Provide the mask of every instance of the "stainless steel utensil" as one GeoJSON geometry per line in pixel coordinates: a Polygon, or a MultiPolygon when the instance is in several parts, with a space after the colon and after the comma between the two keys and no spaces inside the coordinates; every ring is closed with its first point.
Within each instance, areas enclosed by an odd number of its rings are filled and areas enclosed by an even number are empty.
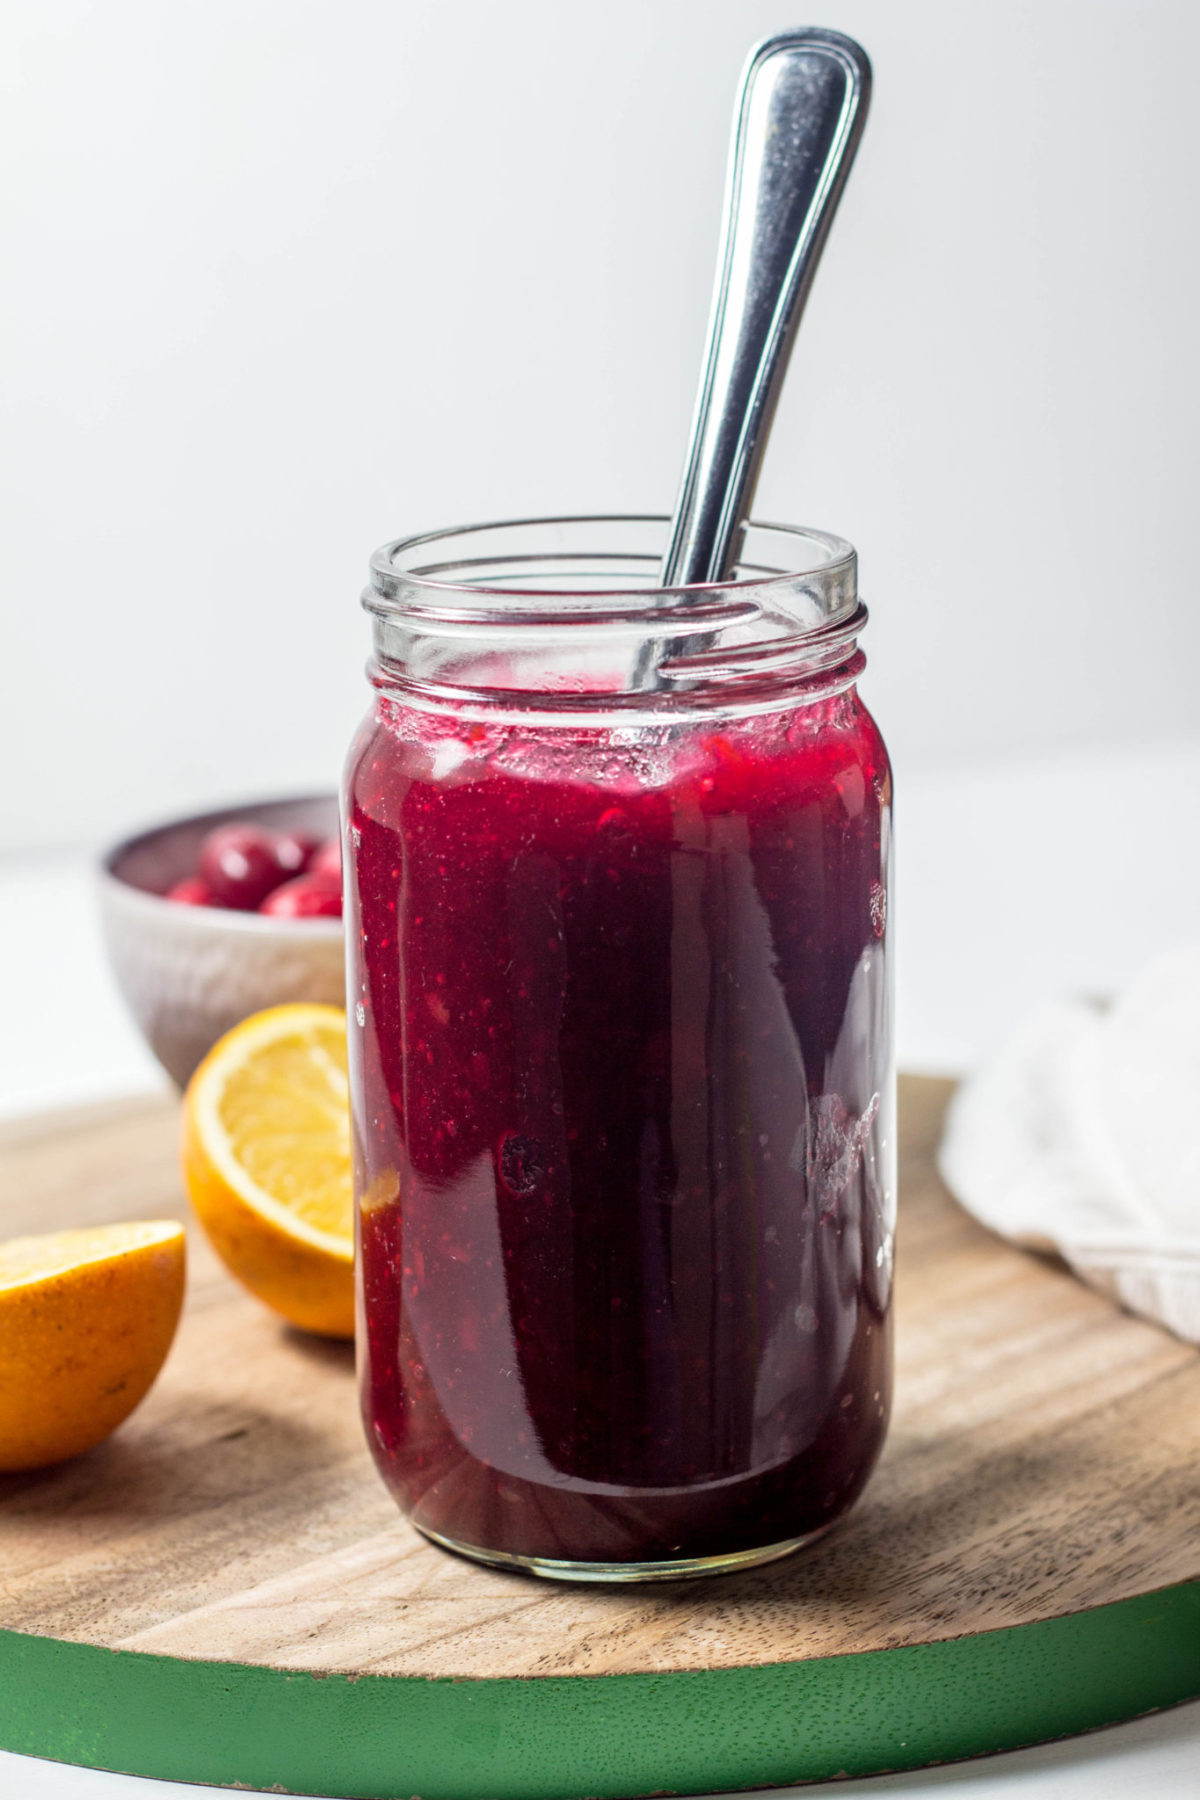
{"type": "Polygon", "coordinates": [[[832,30],[805,28],[774,35],[753,49],[742,77],[728,165],[724,223],[705,359],[685,468],[661,574],[661,585],[673,587],[726,580],[735,562],[787,361],[814,274],[864,126],[871,87],[870,61],[857,42],[832,30]]]}

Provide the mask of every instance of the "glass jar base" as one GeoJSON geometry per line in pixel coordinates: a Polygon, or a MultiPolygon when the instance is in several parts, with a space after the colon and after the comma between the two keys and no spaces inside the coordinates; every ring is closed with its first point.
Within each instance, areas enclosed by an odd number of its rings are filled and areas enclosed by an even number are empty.
{"type": "Polygon", "coordinates": [[[820,1540],[838,1521],[832,1520],[813,1531],[771,1545],[711,1556],[638,1562],[575,1561],[521,1555],[485,1549],[451,1539],[411,1519],[416,1529],[438,1546],[464,1558],[494,1567],[509,1569],[551,1580],[590,1583],[635,1583],[700,1578],[753,1568],[788,1556],[820,1540]]]}

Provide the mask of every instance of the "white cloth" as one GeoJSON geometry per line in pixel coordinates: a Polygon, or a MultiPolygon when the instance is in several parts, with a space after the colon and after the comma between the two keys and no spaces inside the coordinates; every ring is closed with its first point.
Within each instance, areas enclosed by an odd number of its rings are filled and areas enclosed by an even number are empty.
{"type": "Polygon", "coordinates": [[[1200,1343],[1200,952],[1200,945],[1159,960],[1110,1007],[1066,1001],[1045,1007],[1017,1031],[994,1060],[959,1088],[951,1107],[938,1159],[943,1178],[961,1203],[991,1229],[1022,1244],[1058,1251],[1085,1280],[1190,1342],[1200,1343]]]}

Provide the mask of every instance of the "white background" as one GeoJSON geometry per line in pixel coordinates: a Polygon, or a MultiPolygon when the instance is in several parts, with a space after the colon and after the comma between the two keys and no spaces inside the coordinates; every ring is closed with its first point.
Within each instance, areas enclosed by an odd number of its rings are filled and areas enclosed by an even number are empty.
{"type": "MultiPolygon", "coordinates": [[[[332,785],[365,695],[366,624],[355,605],[369,551],[383,538],[444,523],[545,510],[671,507],[705,328],[730,106],[749,43],[804,15],[755,0],[6,0],[0,23],[0,860],[0,1050],[0,1114],[145,1086],[157,1077],[106,981],[82,852],[142,820],[238,797],[332,785]]],[[[907,1067],[968,1069],[1023,1010],[1056,991],[1112,991],[1160,946],[1197,935],[1200,633],[1194,531],[1200,386],[1198,0],[829,0],[814,17],[862,37],[876,65],[873,117],[808,312],[763,473],[760,516],[829,527],[856,541],[872,615],[867,688],[899,767],[900,1058],[907,1067]]],[[[846,1795],[1191,1796],[1200,1752],[1200,1706],[1058,1747],[837,1790],[846,1795]]],[[[0,1791],[76,1800],[187,1791],[0,1755],[0,1791]]]]}
{"type": "MultiPolygon", "coordinates": [[[[797,14],[775,0],[172,0],[7,0],[0,114],[3,143],[2,428],[0,848],[94,843],[142,820],[218,799],[332,784],[365,695],[366,622],[355,604],[370,550],[386,536],[462,520],[556,509],[670,509],[706,323],[730,104],[746,47],[797,14]]],[[[1173,736],[1196,727],[1200,632],[1193,523],[1200,388],[1198,228],[1200,8],[1193,0],[826,0],[820,20],[860,35],[876,63],[874,111],[801,335],[760,488],[759,514],[839,530],[858,544],[871,620],[869,694],[905,774],[1070,746],[1173,736]]]]}

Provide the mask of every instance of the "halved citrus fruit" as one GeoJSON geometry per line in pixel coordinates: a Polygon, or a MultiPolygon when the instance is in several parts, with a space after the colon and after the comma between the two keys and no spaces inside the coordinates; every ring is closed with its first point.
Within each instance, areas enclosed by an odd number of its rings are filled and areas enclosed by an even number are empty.
{"type": "Polygon", "coordinates": [[[185,1180],[193,1205],[215,1250],[230,1270],[248,1289],[294,1324],[336,1338],[353,1336],[353,1201],[345,1013],[333,1006],[295,1003],[270,1009],[244,1020],[217,1043],[193,1075],[185,1094],[182,1149],[185,1180]]]}
{"type": "Polygon", "coordinates": [[[19,1238],[0,1245],[0,1471],[30,1470],[54,1463],[89,1449],[111,1433],[143,1399],[162,1366],[176,1330],[184,1292],[185,1234],[178,1222],[158,1221],[116,1224],[19,1238]]]}

